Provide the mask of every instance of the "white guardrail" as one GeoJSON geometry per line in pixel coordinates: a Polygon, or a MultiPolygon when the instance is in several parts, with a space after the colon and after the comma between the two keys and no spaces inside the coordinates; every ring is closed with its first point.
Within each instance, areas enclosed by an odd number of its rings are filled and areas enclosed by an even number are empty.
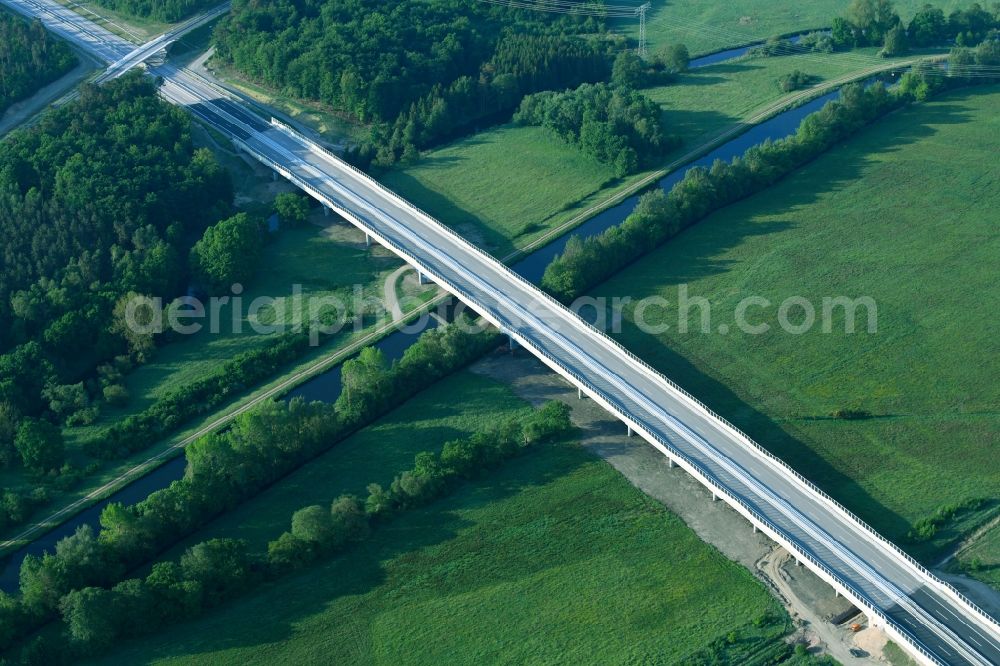
{"type": "MultiPolygon", "coordinates": [[[[829,506],[841,513],[857,526],[862,528],[932,583],[977,614],[1000,631],[1000,622],[947,582],[942,580],[895,544],[883,536],[863,520],[782,460],[753,440],[747,434],[601,330],[591,324],[508,266],[460,236],[414,204],[401,197],[356,167],[334,156],[330,152],[287,125],[272,117],[271,125],[307,146],[315,153],[339,167],[346,166],[404,207],[412,209],[437,229],[529,288],[536,294],[567,313],[573,323],[601,337],[606,342],[625,355],[646,374],[681,396],[694,407],[719,422],[745,444],[751,447],[784,473],[789,474],[803,487],[816,494],[829,506]]],[[[266,157],[261,156],[265,162],[291,179],[301,181],[287,170],[266,157]]],[[[402,248],[389,240],[389,245],[397,252],[403,253],[415,263],[421,263],[402,248]]],[[[301,187],[313,189],[304,183],[296,183],[301,187]]],[[[451,285],[454,290],[462,290],[459,285],[451,285]]],[[[328,199],[321,194],[317,193],[319,198],[328,199]]],[[[477,308],[484,308],[484,304],[477,304],[477,308]]]]}
{"type": "MultiPolygon", "coordinates": [[[[891,619],[861,590],[829,568],[792,540],[783,536],[783,530],[718,481],[696,461],[632,420],[625,409],[617,401],[551,355],[511,330],[511,326],[491,315],[490,308],[462,286],[443,279],[398,244],[369,226],[289,170],[241,141],[237,141],[246,151],[331,208],[336,210],[439,283],[448,285],[455,294],[539,356],[555,369],[571,378],[589,393],[598,398],[620,418],[627,421],[696,476],[702,483],[724,497],[773,538],[821,573],[852,600],[876,617],[914,650],[933,663],[941,663],[906,629],[891,619]]],[[[501,262],[463,239],[418,207],[400,197],[355,167],[336,158],[326,150],[273,117],[270,124],[338,167],[346,166],[402,205],[413,210],[435,227],[524,285],[556,307],[572,315],[570,319],[573,324],[599,336],[634,363],[641,371],[681,396],[693,407],[719,422],[742,442],[749,446],[855,524],[874,536],[894,554],[931,582],[993,625],[1000,627],[996,620],[949,584],[941,580],[806,478],[754,441],[741,430],[627,349],[501,262]]]]}

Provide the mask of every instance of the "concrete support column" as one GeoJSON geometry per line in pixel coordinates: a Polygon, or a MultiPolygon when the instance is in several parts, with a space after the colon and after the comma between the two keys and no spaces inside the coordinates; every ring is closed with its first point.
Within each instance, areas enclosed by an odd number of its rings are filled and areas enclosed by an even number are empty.
{"type": "Polygon", "coordinates": [[[578,387],[577,394],[578,392],[578,399],[582,399],[583,397],[582,393],[582,389],[578,387]]]}
{"type": "Polygon", "coordinates": [[[758,529],[756,525],[752,525],[753,534],[757,534],[758,533],[758,529]]]}
{"type": "Polygon", "coordinates": [[[627,437],[631,437],[633,435],[633,431],[631,427],[627,425],[627,437]]]}
{"type": "Polygon", "coordinates": [[[718,497],[715,492],[712,492],[712,501],[714,502],[718,500],[718,497]]]}
{"type": "Polygon", "coordinates": [[[331,212],[328,206],[323,205],[322,207],[324,212],[324,217],[329,217],[331,212]]]}
{"type": "Polygon", "coordinates": [[[428,284],[433,281],[425,275],[425,274],[418,270],[418,283],[422,285],[424,284],[428,284]]]}
{"type": "Polygon", "coordinates": [[[515,338],[510,334],[507,335],[508,339],[509,347],[512,354],[516,348],[517,348],[518,344],[515,338]]]}
{"type": "Polygon", "coordinates": [[[365,236],[366,247],[370,247],[371,245],[371,237],[366,231],[365,236]]]}
{"type": "Polygon", "coordinates": [[[668,468],[672,470],[675,466],[674,460],[673,459],[668,457],[667,462],[668,460],[668,468]]]}
{"type": "Polygon", "coordinates": [[[272,180],[277,182],[279,174],[275,171],[272,171],[272,180]]]}

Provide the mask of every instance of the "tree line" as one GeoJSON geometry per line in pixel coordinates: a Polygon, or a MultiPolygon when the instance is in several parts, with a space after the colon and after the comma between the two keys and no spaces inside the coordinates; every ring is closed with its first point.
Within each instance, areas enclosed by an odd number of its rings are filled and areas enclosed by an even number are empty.
{"type": "Polygon", "coordinates": [[[14,103],[28,97],[42,87],[54,81],[75,67],[77,60],[66,43],[48,32],[39,21],[28,22],[3,11],[0,15],[0,115],[14,103]]]}
{"type": "Polygon", "coordinates": [[[523,419],[507,421],[463,439],[446,442],[440,452],[426,451],[416,454],[412,468],[397,475],[388,489],[370,483],[365,500],[352,495],[340,495],[328,506],[312,505],[293,512],[289,529],[269,544],[265,553],[251,552],[246,541],[228,538],[214,538],[189,547],[177,562],[157,562],[145,579],[128,579],[109,589],[93,586],[71,591],[60,600],[59,607],[69,644],[62,647],[35,645],[32,649],[63,654],[63,662],[74,656],[92,655],[120,640],[152,633],[169,623],[188,620],[206,610],[251,591],[263,584],[342,552],[371,535],[374,529],[412,508],[422,506],[448,494],[465,481],[482,475],[522,452],[528,446],[552,440],[571,429],[568,406],[559,402],[549,402],[523,419]]]}
{"type": "Polygon", "coordinates": [[[729,163],[717,159],[710,168],[692,167],[668,194],[659,189],[643,195],[633,211],[621,224],[610,227],[600,234],[583,239],[575,235],[570,238],[563,252],[552,260],[543,275],[542,286],[556,297],[568,301],[607,279],[627,265],[714,211],[766,188],[889,111],[949,85],[961,85],[966,81],[958,76],[948,77],[934,65],[925,65],[906,73],[897,88],[890,91],[880,82],[866,89],[861,83],[844,86],[838,100],[829,102],[820,110],[804,118],[795,134],[785,139],[757,144],[729,163]]]}
{"type": "Polygon", "coordinates": [[[596,19],[559,16],[461,0],[387,0],[374,5],[363,0],[345,0],[333,4],[319,0],[276,0],[265,3],[238,0],[214,32],[217,56],[249,77],[300,98],[319,101],[360,120],[389,122],[437,85],[447,85],[463,76],[478,77],[484,65],[492,60],[498,43],[506,36],[595,32],[601,29],[596,19]]]}
{"type": "Polygon", "coordinates": [[[543,126],[562,140],[576,146],[599,161],[612,166],[619,178],[655,163],[667,152],[680,144],[680,138],[668,134],[661,121],[662,111],[657,104],[629,86],[616,86],[606,83],[582,84],[574,90],[559,92],[548,91],[526,96],[514,116],[516,124],[543,126]]]}
{"type": "Polygon", "coordinates": [[[898,15],[891,0],[853,0],[843,16],[834,17],[830,32],[818,31],[803,35],[796,43],[786,38],[774,37],[748,51],[750,57],[767,57],[809,52],[829,53],[834,51],[869,46],[882,46],[881,55],[894,56],[904,54],[911,46],[922,47],[945,46],[973,47],[985,41],[995,40],[1000,29],[1000,5],[995,5],[990,12],[975,2],[965,9],[956,9],[946,16],[943,10],[930,4],[924,4],[906,24],[898,15]]]}
{"type": "Polygon", "coordinates": [[[186,254],[194,237],[229,211],[233,194],[229,177],[208,151],[194,148],[187,113],[157,98],[155,81],[136,72],[103,86],[83,85],[78,100],[46,115],[36,127],[10,135],[0,146],[0,230],[3,234],[0,276],[0,462],[22,461],[29,472],[43,475],[62,466],[58,439],[45,424],[87,424],[96,418],[98,401],[118,402],[128,399],[120,380],[152,348],[152,337],[137,335],[124,324],[125,300],[137,293],[173,298],[185,288],[186,254]],[[49,441],[52,455],[35,455],[42,441],[49,441]]]}
{"type": "Polygon", "coordinates": [[[189,17],[201,11],[219,4],[217,0],[95,0],[96,4],[112,10],[137,17],[168,23],[173,23],[189,17]]]}
{"type": "Polygon", "coordinates": [[[904,23],[896,12],[891,0],[852,0],[844,16],[833,19],[830,37],[835,48],[853,48],[863,46],[882,46],[886,55],[897,55],[904,52],[910,45],[924,47],[953,44],[959,46],[972,47],[987,39],[995,38],[996,32],[1000,27],[1000,7],[995,6],[992,12],[986,10],[976,2],[965,9],[956,9],[946,16],[943,10],[930,4],[926,4],[916,12],[908,24],[904,23]]]}
{"type": "Polygon", "coordinates": [[[448,85],[435,84],[427,94],[414,101],[390,123],[374,123],[366,141],[348,151],[344,157],[360,168],[367,169],[371,165],[384,168],[399,162],[411,163],[417,160],[420,151],[470,132],[482,124],[492,124],[506,120],[526,94],[553,88],[574,87],[582,83],[604,80],[610,73],[609,41],[567,35],[510,34],[500,40],[491,59],[482,66],[477,77],[463,75],[448,85]]]}
{"type": "Polygon", "coordinates": [[[268,402],[239,416],[228,430],[199,438],[185,449],[187,464],[184,477],[134,505],[109,504],[101,514],[99,535],[86,527],[59,542],[54,553],[26,557],[20,569],[20,596],[0,595],[0,650],[56,614],[62,600],[68,593],[88,586],[113,586],[126,572],[233,507],[408,398],[496,346],[500,337],[493,328],[467,333],[467,327],[451,325],[423,333],[399,360],[389,364],[379,350],[367,348],[356,358],[344,363],[342,370],[343,392],[333,406],[294,399],[288,402],[268,402]]]}

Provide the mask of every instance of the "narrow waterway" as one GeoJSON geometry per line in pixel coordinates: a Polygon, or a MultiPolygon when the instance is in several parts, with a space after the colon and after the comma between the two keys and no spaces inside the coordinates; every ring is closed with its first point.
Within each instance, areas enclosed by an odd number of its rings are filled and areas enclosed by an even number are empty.
{"type": "MultiPolygon", "coordinates": [[[[57,541],[71,534],[81,525],[88,524],[98,531],[100,512],[110,502],[135,503],[183,476],[185,465],[184,456],[179,456],[130,484],[7,557],[0,575],[0,589],[12,593],[17,590],[20,565],[26,555],[53,551],[57,541]]],[[[748,148],[767,139],[776,140],[793,134],[803,118],[839,95],[834,91],[798,107],[786,111],[754,127],[695,161],[661,179],[657,185],[666,191],[685,176],[686,171],[695,166],[708,166],[717,159],[728,160],[743,153],[748,148]]],[[[534,252],[511,267],[532,282],[539,282],[546,267],[555,255],[561,253],[571,235],[589,236],[600,233],[611,226],[620,223],[634,208],[639,195],[635,195],[597,215],[567,234],[534,252]]],[[[340,367],[338,366],[305,382],[288,393],[287,398],[301,396],[308,400],[334,402],[340,392],[340,367]]],[[[423,318],[424,328],[410,327],[407,332],[397,331],[375,344],[390,360],[399,358],[420,332],[437,324],[435,318],[423,318]]],[[[751,46],[724,52],[727,59],[743,55],[751,46]]],[[[723,54],[715,54],[692,62],[692,67],[721,61],[702,62],[707,58],[715,58],[723,54]]]]}

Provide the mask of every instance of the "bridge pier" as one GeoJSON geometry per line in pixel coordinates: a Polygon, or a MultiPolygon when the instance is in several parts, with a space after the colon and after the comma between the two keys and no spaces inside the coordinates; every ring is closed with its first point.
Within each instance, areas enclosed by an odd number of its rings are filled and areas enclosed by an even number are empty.
{"type": "Polygon", "coordinates": [[[418,270],[418,284],[422,285],[434,282],[429,278],[422,272],[418,270]]]}
{"type": "Polygon", "coordinates": [[[578,399],[582,399],[583,397],[582,393],[582,389],[578,387],[577,391],[578,397],[578,399]]]}
{"type": "Polygon", "coordinates": [[[718,497],[716,493],[714,492],[712,492],[712,502],[714,502],[718,501],[718,497]]]}
{"type": "Polygon", "coordinates": [[[633,431],[631,427],[627,425],[627,437],[632,437],[633,435],[633,431]]]}
{"type": "Polygon", "coordinates": [[[366,231],[365,235],[365,239],[366,247],[370,247],[371,245],[371,237],[366,231]]]}
{"type": "Polygon", "coordinates": [[[324,213],[324,217],[329,217],[331,213],[330,208],[323,204],[322,208],[324,213]]]}
{"type": "Polygon", "coordinates": [[[279,175],[277,171],[272,171],[272,181],[275,182],[278,180],[279,175]]]}
{"type": "Polygon", "coordinates": [[[516,340],[512,335],[508,333],[507,335],[508,339],[508,345],[511,352],[513,354],[515,349],[517,348],[518,344],[516,340]]]}

